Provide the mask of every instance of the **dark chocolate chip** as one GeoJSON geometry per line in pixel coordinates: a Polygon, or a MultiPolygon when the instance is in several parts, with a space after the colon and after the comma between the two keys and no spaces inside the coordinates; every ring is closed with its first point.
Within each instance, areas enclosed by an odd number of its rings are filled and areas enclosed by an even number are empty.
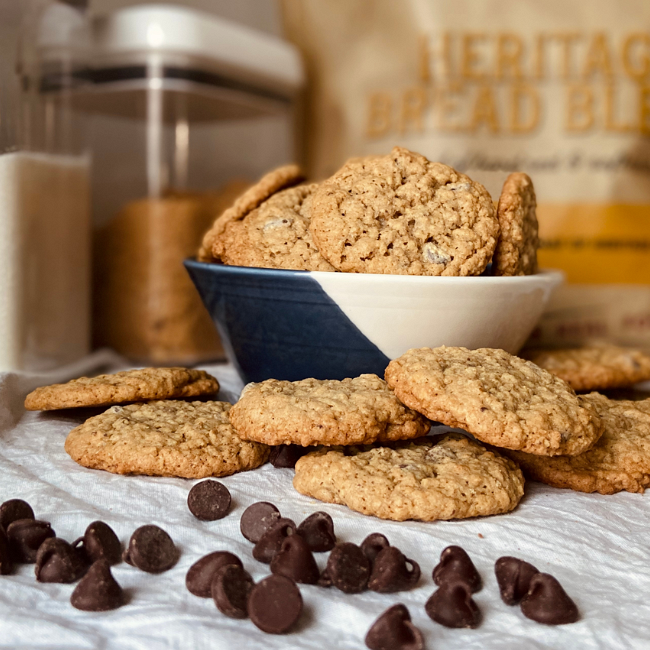
{"type": "Polygon", "coordinates": [[[159,573],[167,570],[176,564],[180,554],[171,537],[162,529],[155,525],[145,525],[135,530],[131,537],[123,558],[129,564],[149,573],[159,573]]]}
{"type": "Polygon", "coordinates": [[[200,559],[191,566],[186,576],[186,588],[193,594],[199,597],[207,598],[211,596],[211,587],[213,579],[218,570],[225,566],[230,565],[243,566],[241,561],[235,554],[225,551],[218,551],[207,555],[200,559]]]}
{"type": "Polygon", "coordinates": [[[482,580],[476,568],[467,553],[460,546],[448,546],[441,552],[439,564],[434,568],[432,576],[435,584],[440,586],[446,583],[461,581],[465,583],[473,593],[479,591],[482,586],[482,580]]]}
{"type": "Polygon", "coordinates": [[[321,573],[317,585],[324,588],[328,588],[332,587],[332,581],[330,576],[328,572],[326,567],[321,573]]]}
{"type": "Polygon", "coordinates": [[[398,604],[389,608],[373,623],[366,636],[365,640],[366,646],[372,650],[424,650],[424,637],[419,629],[413,625],[408,609],[402,604],[398,604]]]}
{"type": "Polygon", "coordinates": [[[193,486],[188,495],[187,501],[190,512],[197,518],[204,521],[212,521],[220,519],[227,515],[231,506],[231,496],[229,491],[226,486],[219,482],[214,480],[205,480],[193,486]]]}
{"type": "Polygon", "coordinates": [[[311,584],[315,584],[319,581],[320,573],[317,564],[306,542],[298,533],[285,538],[280,549],[271,562],[270,569],[273,574],[283,575],[299,583],[311,584]]]}
{"type": "Polygon", "coordinates": [[[11,573],[13,569],[13,563],[11,555],[9,541],[5,530],[0,525],[0,575],[6,575],[11,573]]]}
{"type": "Polygon", "coordinates": [[[336,540],[333,522],[331,517],[327,512],[318,511],[307,517],[298,527],[297,531],[304,539],[312,552],[325,552],[330,550],[335,546],[336,540]]]}
{"type": "Polygon", "coordinates": [[[29,504],[23,500],[19,499],[12,499],[6,501],[0,505],[0,526],[6,530],[13,521],[24,519],[35,519],[33,510],[29,504]]]}
{"type": "Polygon", "coordinates": [[[417,584],[420,577],[420,567],[416,562],[405,557],[399,549],[390,546],[381,550],[375,558],[368,583],[368,589],[381,593],[393,593],[409,589],[417,584]]]}
{"type": "Polygon", "coordinates": [[[360,546],[364,554],[372,564],[381,550],[390,546],[388,539],[383,534],[377,533],[372,533],[364,539],[360,546]]]}
{"type": "Polygon", "coordinates": [[[211,588],[211,594],[219,611],[232,618],[243,619],[248,617],[248,599],[255,584],[249,573],[240,566],[231,564],[220,567],[214,576],[211,588]]]}
{"type": "Polygon", "coordinates": [[[307,448],[293,444],[283,445],[285,444],[272,447],[269,458],[269,462],[276,468],[295,468],[295,464],[302,456],[311,451],[307,446],[307,448]]]}
{"type": "Polygon", "coordinates": [[[474,628],[479,625],[481,618],[480,611],[471,596],[471,590],[465,582],[458,581],[449,583],[445,582],[432,595],[425,604],[425,610],[431,619],[444,626],[454,628],[474,628]]]}
{"type": "Polygon", "coordinates": [[[63,539],[54,537],[45,540],[39,547],[36,558],[35,574],[37,581],[48,583],[70,583],[75,582],[85,574],[89,566],[87,559],[82,551],[76,549],[63,539]]]}
{"type": "Polygon", "coordinates": [[[7,536],[9,540],[10,552],[14,561],[20,563],[35,563],[37,552],[41,544],[47,539],[55,536],[55,532],[51,527],[49,522],[31,519],[22,519],[11,522],[7,530],[7,536]]]}
{"type": "Polygon", "coordinates": [[[290,519],[280,518],[270,527],[266,531],[255,545],[252,554],[255,559],[269,565],[280,549],[285,539],[290,536],[296,533],[296,527],[294,522],[290,519]]]}
{"type": "Polygon", "coordinates": [[[370,562],[359,547],[351,543],[340,543],[335,546],[328,559],[326,570],[334,586],[345,593],[359,593],[366,590],[370,573],[370,562]]]}
{"type": "Polygon", "coordinates": [[[303,606],[302,596],[296,584],[290,579],[284,576],[271,575],[254,586],[250,594],[248,602],[248,613],[253,623],[264,632],[272,634],[282,634],[288,632],[300,617],[303,606]]]}
{"type": "Polygon", "coordinates": [[[267,502],[257,502],[248,507],[242,515],[240,522],[240,529],[243,536],[250,541],[254,543],[258,542],[267,529],[281,518],[280,512],[275,505],[267,502]]]}
{"type": "Polygon", "coordinates": [[[72,545],[76,547],[80,546],[85,553],[91,563],[101,559],[106,559],[112,565],[121,562],[122,548],[119,539],[111,527],[101,521],[95,521],[88,526],[83,537],[76,540],[72,545]]]}
{"type": "Polygon", "coordinates": [[[535,574],[539,573],[538,569],[531,564],[520,559],[508,556],[505,556],[498,559],[495,564],[495,572],[499,587],[502,600],[508,605],[516,605],[525,596],[529,589],[531,579],[535,574]]]}
{"type": "Polygon", "coordinates": [[[111,571],[109,563],[104,559],[100,559],[92,564],[85,575],[73,591],[70,601],[75,608],[85,611],[95,612],[112,610],[122,606],[125,601],[123,590],[113,577],[111,571]]]}
{"type": "Polygon", "coordinates": [[[559,582],[553,576],[543,573],[537,573],[531,578],[528,592],[521,601],[521,610],[525,616],[537,622],[549,625],[560,625],[576,622],[579,618],[577,606],[565,591],[559,582]]]}

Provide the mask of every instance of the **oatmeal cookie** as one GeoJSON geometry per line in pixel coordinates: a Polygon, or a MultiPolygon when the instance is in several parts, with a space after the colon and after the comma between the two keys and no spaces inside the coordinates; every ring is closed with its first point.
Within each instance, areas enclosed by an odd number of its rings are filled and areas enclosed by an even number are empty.
{"type": "Polygon", "coordinates": [[[444,347],[412,349],[390,363],[386,370],[386,380],[399,399],[408,406],[441,423],[466,430],[482,441],[501,447],[547,456],[580,454],[590,448],[602,433],[600,420],[590,403],[577,396],[568,384],[532,363],[511,355],[500,349],[469,350],[464,347],[444,347]]]}
{"type": "Polygon", "coordinates": [[[256,441],[271,445],[294,444],[305,446],[314,445],[346,445],[415,438],[427,434],[430,424],[426,418],[404,406],[388,388],[385,382],[374,374],[366,374],[352,379],[336,380],[307,379],[295,382],[271,380],[247,385],[240,399],[230,412],[230,419],[236,431],[243,439],[256,441]]]}
{"type": "Polygon", "coordinates": [[[483,186],[444,164],[428,161],[425,157],[396,146],[390,155],[351,159],[333,176],[322,184],[314,195],[310,228],[315,242],[322,255],[338,270],[350,272],[443,276],[479,275],[491,260],[498,235],[498,222],[490,195],[483,186]]]}
{"type": "Polygon", "coordinates": [[[267,446],[241,440],[230,424],[228,415],[231,405],[224,402],[189,402],[168,400],[112,407],[102,414],[92,418],[70,432],[65,443],[66,452],[79,464],[92,469],[100,469],[119,474],[137,474],[191,478],[201,478],[211,476],[226,476],[237,472],[256,468],[267,461],[270,450],[267,446]]]}
{"type": "Polygon", "coordinates": [[[536,212],[536,198],[533,184],[529,176],[524,173],[514,173],[509,175],[504,184],[497,209],[500,232],[493,259],[493,275],[506,276],[530,275],[537,272],[537,250],[539,246],[538,227],[536,212]]]}
{"type": "Polygon", "coordinates": [[[63,384],[55,384],[38,388],[25,397],[25,406],[26,410],[54,410],[68,408],[105,406],[131,402],[161,399],[177,399],[217,394],[220,385],[215,378],[203,371],[178,367],[169,368],[147,368],[130,370],[88,378],[82,377],[63,384]]]}
{"type": "Polygon", "coordinates": [[[293,485],[298,492],[325,502],[341,504],[361,513],[398,521],[413,519],[425,521],[456,519],[509,512],[517,505],[524,492],[524,478],[516,464],[457,433],[438,437],[429,437],[383,447],[326,449],[310,453],[297,461],[293,485]]]}

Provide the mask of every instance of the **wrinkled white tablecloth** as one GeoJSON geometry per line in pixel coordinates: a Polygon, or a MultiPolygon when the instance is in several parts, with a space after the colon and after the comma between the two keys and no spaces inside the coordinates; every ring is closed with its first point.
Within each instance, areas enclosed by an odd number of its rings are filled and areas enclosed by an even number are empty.
{"type": "MultiPolygon", "coordinates": [[[[420,523],[387,522],[359,515],[343,507],[323,504],[297,494],[291,486],[293,471],[270,466],[222,479],[233,495],[233,512],[219,522],[203,523],[191,516],[185,502],[193,480],[118,476],[77,466],[62,448],[67,433],[88,415],[74,412],[41,414],[25,413],[21,406],[25,394],[37,385],[119,366],[120,360],[102,352],[77,365],[49,376],[0,374],[0,501],[20,497],[32,504],[37,517],[51,522],[58,536],[70,541],[81,535],[89,522],[101,518],[114,528],[124,543],[136,527],[155,522],[169,532],[183,553],[176,567],[160,575],[149,575],[123,563],[114,568],[115,577],[128,593],[129,605],[108,613],[86,613],[74,609],[68,601],[74,585],[40,584],[35,581],[33,565],[22,565],[14,575],[0,576],[0,648],[114,649],[118,650],[270,648],[365,649],[363,638],[376,617],[395,602],[405,603],[424,634],[428,650],[557,648],[575,650],[585,648],[650,648],[650,496],[623,493],[612,496],[587,495],[530,483],[519,507],[508,515],[454,522],[420,523]],[[219,613],[211,599],[199,599],[186,590],[184,580],[188,568],[206,553],[225,548],[239,555],[256,581],[268,574],[268,566],[252,560],[252,546],[239,533],[239,518],[246,507],[257,500],[270,500],[297,523],[315,510],[325,510],[332,515],[339,540],[360,543],[366,535],[377,530],[421,565],[423,576],[417,589],[387,596],[369,592],[350,596],[336,590],[300,585],[306,607],[297,630],[286,636],[265,635],[248,620],[232,620],[219,613]],[[583,618],[576,624],[549,628],[524,618],[518,607],[508,607],[500,600],[493,570],[495,560],[502,555],[515,555],[556,576],[576,602],[583,618]],[[474,596],[485,617],[477,630],[447,629],[429,620],[422,606],[435,588],[430,575],[442,549],[452,543],[466,548],[484,579],[484,589],[474,596]]],[[[207,367],[223,384],[222,399],[235,398],[242,385],[230,366],[207,367]]],[[[321,568],[328,554],[316,555],[321,568]]]]}

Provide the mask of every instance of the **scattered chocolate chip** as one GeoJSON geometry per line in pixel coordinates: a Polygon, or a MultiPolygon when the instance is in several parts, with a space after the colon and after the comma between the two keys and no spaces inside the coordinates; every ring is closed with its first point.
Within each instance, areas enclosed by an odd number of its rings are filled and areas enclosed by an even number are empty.
{"type": "Polygon", "coordinates": [[[381,593],[393,593],[409,589],[417,584],[420,577],[420,567],[416,562],[405,557],[399,549],[390,546],[381,550],[375,558],[368,583],[368,589],[381,593]]]}
{"type": "Polygon", "coordinates": [[[127,548],[123,555],[124,561],[144,571],[151,573],[157,573],[165,571],[175,565],[179,557],[179,552],[170,536],[162,529],[155,525],[146,525],[136,529],[132,535],[127,548]]]}
{"type": "Polygon", "coordinates": [[[312,552],[325,552],[330,550],[335,546],[336,540],[333,522],[331,517],[327,512],[318,511],[307,517],[298,527],[297,531],[304,539],[312,552]]]}
{"type": "Polygon", "coordinates": [[[14,561],[20,563],[35,563],[37,552],[41,544],[47,539],[55,536],[55,532],[51,527],[49,522],[31,519],[22,519],[11,522],[7,530],[7,535],[9,542],[10,552],[14,561]]]}
{"type": "Polygon", "coordinates": [[[328,572],[326,567],[321,573],[317,585],[324,588],[328,588],[332,587],[332,581],[330,576],[328,572]]]}
{"type": "Polygon", "coordinates": [[[434,568],[432,576],[435,584],[440,586],[444,584],[458,581],[462,581],[470,588],[471,592],[476,592],[480,590],[482,586],[482,581],[480,575],[467,553],[460,546],[448,546],[441,552],[439,564],[434,568]]]}
{"type": "Polygon", "coordinates": [[[95,521],[88,526],[83,537],[78,538],[73,544],[74,547],[81,547],[90,561],[94,562],[100,559],[106,559],[112,565],[121,562],[122,548],[119,539],[111,527],[101,521],[95,521]]]}
{"type": "Polygon", "coordinates": [[[579,618],[577,606],[565,591],[559,582],[553,576],[543,573],[537,573],[531,578],[528,592],[521,601],[521,610],[525,616],[537,622],[549,625],[560,625],[576,622],[579,618]]]}
{"type": "Polygon", "coordinates": [[[227,515],[231,506],[231,496],[229,491],[226,486],[219,482],[214,480],[205,480],[193,486],[189,492],[187,501],[190,512],[197,518],[204,521],[212,521],[220,519],[227,515]]]}
{"type": "Polygon", "coordinates": [[[311,450],[308,448],[293,444],[286,445],[280,445],[272,447],[269,458],[269,462],[276,468],[295,468],[295,464],[300,458],[311,450]]]}
{"type": "Polygon", "coordinates": [[[6,575],[11,573],[13,569],[13,562],[11,557],[9,541],[4,528],[0,527],[0,575],[6,575]]]}
{"type": "Polygon", "coordinates": [[[76,549],[63,539],[54,537],[45,540],[39,547],[36,558],[35,574],[37,581],[48,583],[70,583],[75,582],[85,574],[89,566],[87,559],[81,551],[76,549]]]}
{"type": "Polygon", "coordinates": [[[516,605],[525,596],[529,589],[531,579],[535,574],[539,573],[538,569],[529,563],[514,557],[505,556],[498,559],[495,564],[495,572],[502,600],[508,605],[516,605]]]}
{"type": "Polygon", "coordinates": [[[336,545],[329,556],[326,570],[334,586],[345,593],[359,593],[366,590],[370,573],[370,562],[359,547],[351,543],[341,543],[336,545]]]}
{"type": "Polygon", "coordinates": [[[271,525],[277,522],[281,517],[280,513],[276,506],[267,502],[257,502],[248,507],[242,515],[240,522],[240,529],[243,536],[250,541],[254,543],[258,542],[262,536],[271,525]]]}
{"type": "Polygon", "coordinates": [[[366,537],[360,545],[361,549],[370,562],[372,564],[381,550],[390,546],[388,539],[383,534],[377,533],[372,533],[366,537]]]}
{"type": "Polygon", "coordinates": [[[281,518],[276,520],[274,524],[266,530],[253,549],[253,557],[257,560],[264,563],[269,564],[280,550],[283,543],[286,538],[296,533],[296,527],[294,522],[289,519],[281,518]]]}
{"type": "Polygon", "coordinates": [[[85,611],[95,612],[112,610],[122,606],[125,601],[123,590],[113,577],[111,571],[109,563],[104,559],[100,559],[92,564],[85,575],[73,591],[70,601],[75,608],[85,611]]]}
{"type": "Polygon", "coordinates": [[[450,583],[444,582],[432,595],[425,604],[425,610],[431,619],[444,626],[454,628],[474,628],[479,625],[481,618],[480,611],[471,596],[471,590],[465,582],[459,581],[450,583]]]}
{"type": "Polygon", "coordinates": [[[283,575],[293,580],[298,583],[315,584],[319,581],[320,573],[317,564],[306,542],[298,533],[285,538],[280,549],[271,562],[270,568],[272,573],[278,575],[283,575]]]}
{"type": "Polygon", "coordinates": [[[211,587],[213,579],[218,570],[225,566],[229,565],[242,566],[241,560],[234,554],[226,551],[218,551],[207,555],[200,559],[191,566],[186,576],[186,586],[189,591],[196,596],[207,598],[211,597],[211,587]]]}
{"type": "Polygon", "coordinates": [[[366,636],[365,640],[366,646],[372,650],[424,650],[424,637],[419,629],[413,625],[408,609],[402,604],[398,604],[389,608],[373,623],[366,636]]]}
{"type": "Polygon", "coordinates": [[[29,504],[23,500],[19,499],[12,499],[6,501],[0,505],[0,526],[6,530],[12,522],[23,519],[29,519],[34,520],[35,518],[33,510],[29,504]]]}
{"type": "Polygon", "coordinates": [[[221,567],[214,576],[211,588],[211,594],[219,611],[232,618],[243,619],[248,617],[248,599],[255,584],[249,573],[240,566],[229,564],[221,567]]]}
{"type": "Polygon", "coordinates": [[[299,618],[303,607],[303,602],[301,594],[296,584],[290,579],[284,576],[272,575],[263,580],[253,587],[248,600],[248,613],[253,623],[264,632],[272,634],[282,634],[288,632],[299,618]]]}

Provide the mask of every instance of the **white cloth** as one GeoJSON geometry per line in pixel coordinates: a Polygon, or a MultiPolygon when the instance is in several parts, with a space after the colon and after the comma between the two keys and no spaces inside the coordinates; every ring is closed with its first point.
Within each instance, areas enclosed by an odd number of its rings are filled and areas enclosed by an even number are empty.
{"type": "MultiPolygon", "coordinates": [[[[152,576],[121,562],[112,572],[128,594],[128,605],[105,614],[76,611],[68,602],[74,585],[36,583],[33,565],[21,565],[13,575],[0,576],[0,647],[123,650],[190,649],[363,649],[365,634],[378,615],[397,602],[406,604],[416,625],[423,631],[428,650],[557,648],[576,650],[586,648],[650,648],[650,543],[648,539],[650,496],[624,493],[612,496],[588,495],[529,483],[519,508],[507,515],[460,521],[429,523],[383,521],[301,496],[291,486],[293,471],[270,467],[221,479],[233,495],[233,511],[221,521],[206,523],[192,517],[185,502],[193,480],[119,476],[80,467],[69,458],[62,447],[67,433],[86,416],[72,412],[24,413],[20,406],[25,394],[36,385],[121,363],[117,358],[102,353],[53,377],[0,374],[0,501],[19,497],[31,503],[38,518],[50,521],[58,536],[71,541],[82,535],[88,523],[99,518],[113,527],[124,544],[136,527],[150,522],[163,526],[183,552],[177,565],[165,573],[152,576]],[[332,515],[339,540],[360,543],[370,532],[382,532],[409,557],[420,563],[423,575],[417,589],[387,596],[370,592],[349,596],[337,590],[301,585],[305,608],[296,630],[285,636],[265,635],[248,620],[232,620],[219,613],[211,599],[196,598],[184,588],[187,569],[205,553],[225,549],[238,554],[256,581],[269,574],[268,567],[252,559],[252,546],[239,533],[239,518],[246,507],[257,500],[270,500],[297,523],[315,510],[325,510],[332,515]],[[579,607],[582,620],[570,626],[547,627],[526,619],[517,607],[507,607],[500,599],[493,569],[496,558],[513,554],[556,576],[579,607]],[[456,543],[468,551],[483,578],[484,588],[474,597],[485,618],[477,630],[447,629],[428,619],[423,605],[434,590],[431,573],[443,548],[456,543]]],[[[225,396],[236,396],[242,385],[231,366],[207,367],[222,381],[225,396]]],[[[323,568],[327,554],[317,554],[318,565],[323,568]]]]}

